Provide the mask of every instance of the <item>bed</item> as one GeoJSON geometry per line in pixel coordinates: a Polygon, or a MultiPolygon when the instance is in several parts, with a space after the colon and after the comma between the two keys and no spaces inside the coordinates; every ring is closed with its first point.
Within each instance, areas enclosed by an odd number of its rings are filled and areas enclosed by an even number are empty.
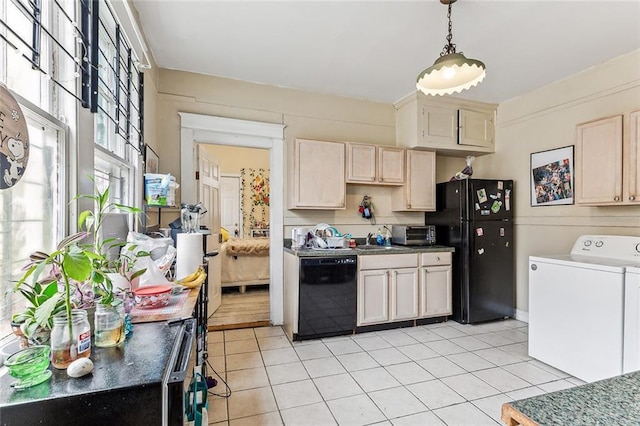
{"type": "Polygon", "coordinates": [[[230,238],[221,245],[221,282],[223,287],[239,286],[241,293],[244,293],[247,285],[260,285],[269,284],[269,238],[252,238],[248,239],[234,238],[230,238]]]}

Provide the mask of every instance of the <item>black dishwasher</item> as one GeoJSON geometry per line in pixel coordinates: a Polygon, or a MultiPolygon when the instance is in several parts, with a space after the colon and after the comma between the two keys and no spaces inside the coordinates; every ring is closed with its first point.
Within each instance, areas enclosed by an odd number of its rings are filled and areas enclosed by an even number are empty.
{"type": "Polygon", "coordinates": [[[313,257],[300,259],[298,333],[294,336],[294,340],[300,340],[341,335],[352,334],[356,327],[357,285],[357,256],[341,256],[337,257],[313,257]]]}

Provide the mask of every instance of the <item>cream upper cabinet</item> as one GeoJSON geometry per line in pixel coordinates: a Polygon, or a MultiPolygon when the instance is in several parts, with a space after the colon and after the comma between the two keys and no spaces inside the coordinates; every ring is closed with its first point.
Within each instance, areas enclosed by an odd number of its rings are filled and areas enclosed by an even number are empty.
{"type": "Polygon", "coordinates": [[[637,168],[637,157],[635,167],[631,167],[628,149],[625,156],[623,148],[623,117],[620,115],[581,124],[576,127],[575,178],[575,192],[576,204],[587,205],[615,205],[636,202],[637,195],[631,194],[625,196],[629,189],[629,182],[624,182],[622,177],[629,176],[629,170],[637,168]]]}
{"type": "Polygon", "coordinates": [[[468,146],[483,147],[493,151],[495,127],[493,120],[493,113],[484,111],[477,111],[460,109],[458,112],[458,126],[459,136],[458,144],[461,146],[468,146]]]}
{"type": "Polygon", "coordinates": [[[497,105],[453,98],[431,99],[419,93],[411,95],[395,104],[396,110],[396,145],[412,148],[426,148],[450,156],[482,155],[495,152],[495,121],[497,105]]]}
{"type": "Polygon", "coordinates": [[[293,178],[291,182],[293,189],[289,209],[330,209],[334,210],[346,208],[345,149],[345,144],[341,142],[334,142],[296,139],[293,148],[293,178]]]}
{"type": "Polygon", "coordinates": [[[403,187],[394,189],[392,195],[393,211],[435,211],[435,153],[430,151],[410,150],[406,150],[405,175],[405,183],[403,187]]]}
{"type": "Polygon", "coordinates": [[[419,309],[419,316],[423,318],[450,315],[452,314],[452,257],[450,252],[443,252],[439,253],[425,253],[421,254],[419,309]]]}
{"type": "Polygon", "coordinates": [[[371,184],[382,185],[402,185],[404,182],[404,148],[389,147],[354,143],[347,143],[347,183],[371,184]]]}

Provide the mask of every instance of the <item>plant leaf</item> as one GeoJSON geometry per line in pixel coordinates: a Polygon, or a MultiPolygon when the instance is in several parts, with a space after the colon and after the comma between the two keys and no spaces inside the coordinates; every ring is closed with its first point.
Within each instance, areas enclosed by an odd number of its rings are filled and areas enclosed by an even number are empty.
{"type": "Polygon", "coordinates": [[[53,313],[55,309],[59,299],[62,295],[62,293],[57,293],[53,297],[47,300],[35,309],[35,313],[34,315],[36,323],[40,326],[44,327],[48,324],[49,320],[53,313]]]}
{"type": "Polygon", "coordinates": [[[120,211],[128,213],[136,214],[143,213],[141,209],[134,207],[121,204],[117,203],[113,203],[113,206],[120,211]]]}
{"type": "Polygon", "coordinates": [[[62,266],[67,275],[78,282],[85,281],[89,276],[91,272],[91,262],[83,250],[76,246],[71,246],[65,254],[63,259],[62,266]]]}
{"type": "Polygon", "coordinates": [[[78,227],[81,229],[83,226],[86,220],[92,213],[90,210],[85,210],[81,212],[78,217],[78,227]]]}
{"type": "Polygon", "coordinates": [[[99,209],[97,209],[101,212],[103,211],[108,202],[109,198],[110,187],[108,185],[107,187],[103,193],[98,192],[100,197],[99,202],[99,209]]]}
{"type": "Polygon", "coordinates": [[[90,234],[87,232],[79,232],[77,233],[69,236],[65,238],[60,241],[57,247],[58,252],[59,251],[76,242],[80,241],[90,234]]]}
{"type": "Polygon", "coordinates": [[[147,269],[145,268],[144,268],[137,271],[132,274],[129,280],[131,281],[136,278],[140,276],[145,273],[147,269]]]}

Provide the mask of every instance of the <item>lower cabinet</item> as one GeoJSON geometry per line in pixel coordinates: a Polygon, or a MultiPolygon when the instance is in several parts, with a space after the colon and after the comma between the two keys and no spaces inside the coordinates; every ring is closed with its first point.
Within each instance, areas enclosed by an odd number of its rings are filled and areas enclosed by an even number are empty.
{"type": "Polygon", "coordinates": [[[357,309],[358,315],[357,326],[369,325],[397,321],[414,319],[418,316],[419,308],[419,288],[418,259],[416,254],[403,254],[401,255],[377,255],[363,256],[359,257],[358,294],[358,304],[357,309]]]}
{"type": "Polygon", "coordinates": [[[451,253],[424,253],[421,255],[420,268],[420,291],[419,316],[422,318],[451,315],[452,313],[452,276],[451,253]]]}

